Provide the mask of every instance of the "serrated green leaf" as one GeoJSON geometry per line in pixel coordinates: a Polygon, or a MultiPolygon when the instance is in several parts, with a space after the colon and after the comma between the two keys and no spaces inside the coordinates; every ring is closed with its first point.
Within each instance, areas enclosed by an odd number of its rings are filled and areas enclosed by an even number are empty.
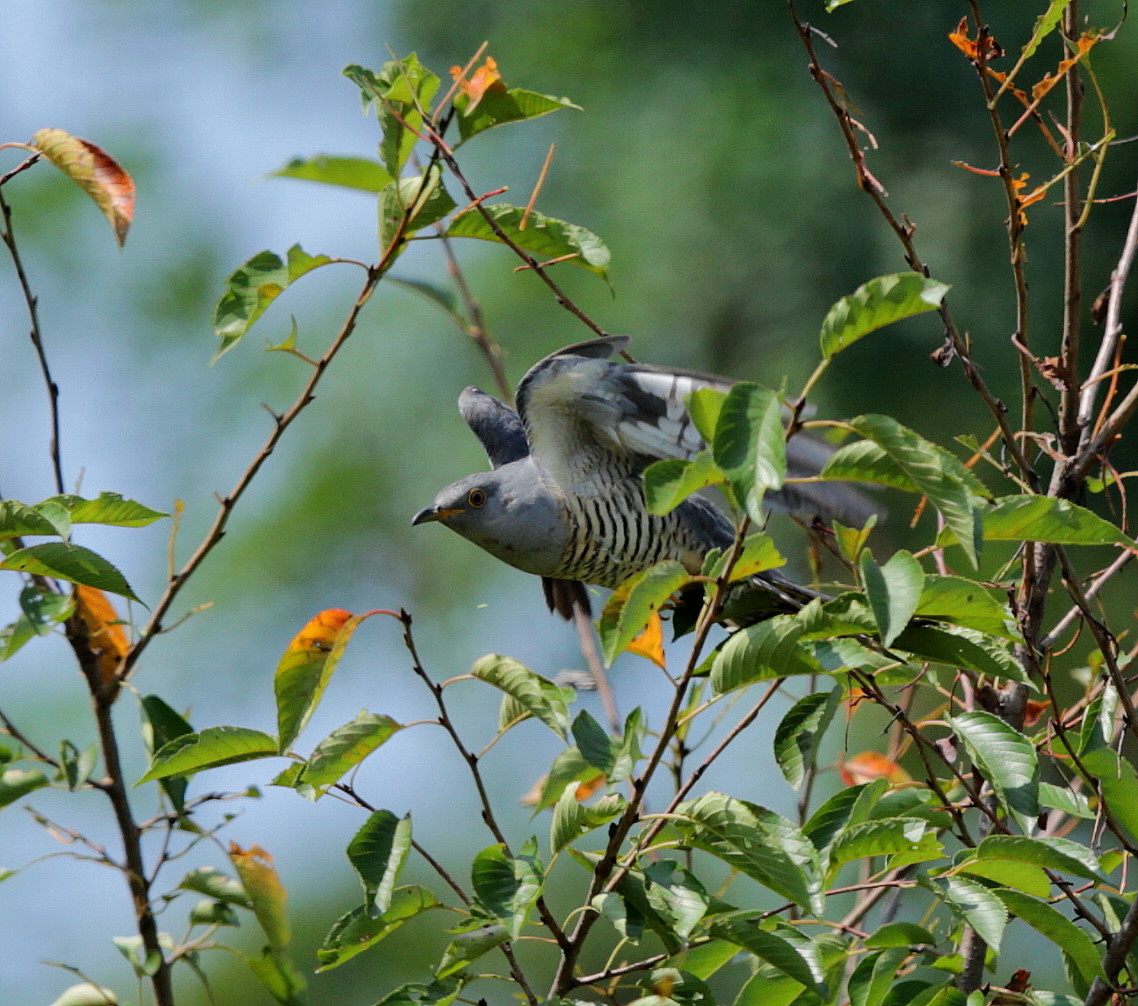
{"type": "Polygon", "coordinates": [[[391,903],[387,910],[376,918],[371,918],[364,906],[358,906],[336,921],[316,953],[320,966],[317,971],[322,972],[339,966],[383,939],[412,918],[424,912],[442,906],[434,894],[422,886],[412,885],[396,889],[393,893],[391,903]]]}
{"type": "Polygon", "coordinates": [[[943,856],[944,848],[928,830],[928,823],[918,818],[890,818],[882,820],[865,821],[851,825],[839,832],[827,849],[829,862],[826,876],[832,879],[844,863],[872,856],[895,856],[899,854],[909,863],[926,861],[943,856]]]}
{"type": "Polygon", "coordinates": [[[614,660],[645,627],[650,617],[658,612],[663,605],[674,593],[695,580],[677,560],[666,560],[628,579],[613,592],[606,603],[598,623],[598,632],[601,639],[606,666],[611,665],[614,660]]]}
{"type": "Polygon", "coordinates": [[[75,599],[69,594],[56,593],[48,589],[42,590],[33,582],[24,587],[20,592],[18,600],[21,613],[16,621],[0,630],[0,662],[9,659],[32,638],[49,634],[75,611],[75,599]]]}
{"type": "Polygon", "coordinates": [[[764,519],[763,498],[768,491],[776,491],[782,487],[787,467],[782,405],[775,393],[756,384],[742,382],[731,387],[723,402],[716,426],[712,447],[714,461],[723,472],[738,505],[760,526],[764,519]]]}
{"type": "Polygon", "coordinates": [[[1041,42],[1055,30],[1071,0],[1051,0],[1046,10],[1036,18],[1031,37],[1024,47],[1019,61],[1016,68],[1033,55],[1041,42]]]}
{"type": "Polygon", "coordinates": [[[353,720],[335,730],[318,744],[304,766],[296,788],[311,799],[316,799],[347,772],[380,747],[403,726],[384,714],[374,714],[362,710],[353,720]]]}
{"type": "Polygon", "coordinates": [[[466,95],[459,93],[454,103],[458,113],[460,138],[463,142],[483,131],[498,125],[540,117],[563,108],[580,109],[577,105],[565,98],[557,98],[518,88],[508,90],[500,82],[486,89],[474,109],[467,113],[470,102],[466,95]]]}
{"type": "Polygon", "coordinates": [[[805,956],[787,940],[763,929],[752,919],[744,917],[730,917],[714,922],[709,930],[714,938],[726,940],[739,946],[824,998],[827,996],[823,975],[815,962],[805,956]]]}
{"type": "Polygon", "coordinates": [[[420,983],[408,983],[401,985],[376,1002],[373,1006],[448,1006],[455,1001],[462,987],[462,982],[458,979],[436,980],[428,985],[420,983]]]}
{"type": "Polygon", "coordinates": [[[688,413],[705,442],[709,444],[713,442],[720,415],[727,395],[726,391],[716,387],[696,388],[688,395],[685,405],[688,413]]]}
{"type": "Polygon", "coordinates": [[[10,500],[0,500],[0,539],[33,535],[54,535],[59,533],[55,524],[33,506],[10,500]]]}
{"type": "Polygon", "coordinates": [[[931,889],[968,924],[977,932],[994,951],[998,953],[1006,923],[1006,910],[1000,898],[979,883],[960,877],[950,877],[940,884],[933,884],[931,889]]]}
{"type": "Polygon", "coordinates": [[[176,775],[188,775],[209,768],[278,755],[276,739],[262,732],[242,727],[219,726],[207,728],[201,732],[182,735],[165,744],[153,756],[150,768],[135,785],[176,775]]]}
{"type": "MultiPolygon", "coordinates": [[[[189,722],[156,695],[149,695],[142,698],[140,703],[144,726],[143,736],[148,756],[153,757],[154,753],[168,743],[179,737],[192,733],[193,729],[189,722]]],[[[176,777],[160,780],[161,787],[170,799],[175,810],[180,813],[184,806],[184,796],[188,783],[187,779],[176,777]]]]}
{"type": "Polygon", "coordinates": [[[353,616],[341,609],[327,609],[312,618],[292,640],[281,657],[274,675],[274,692],[276,702],[280,753],[289,749],[319,704],[335,669],[353,633],[365,616],[353,616]]]}
{"type": "Polygon", "coordinates": [[[908,922],[892,922],[881,926],[865,940],[865,947],[869,949],[892,947],[928,945],[935,946],[939,941],[926,929],[916,924],[908,922]]]}
{"type": "Polygon", "coordinates": [[[550,831],[550,850],[555,854],[580,837],[611,821],[622,813],[626,806],[624,799],[616,794],[609,794],[588,807],[577,800],[578,783],[569,783],[564,789],[553,809],[550,831]]]}
{"type": "Polygon", "coordinates": [[[1087,983],[1103,976],[1100,954],[1091,938],[1080,928],[1046,902],[1017,891],[998,889],[992,893],[999,898],[1011,913],[1020,918],[1062,950],[1075,964],[1087,983]]]}
{"type": "Polygon", "coordinates": [[[542,785],[539,798],[534,807],[535,814],[546,808],[554,805],[561,798],[568,783],[590,786],[597,780],[604,778],[604,772],[588,762],[574,745],[561,752],[556,756],[542,785]]]}
{"type": "MultiPolygon", "coordinates": [[[[1121,545],[1129,549],[1138,549],[1138,544],[1114,524],[1069,501],[1041,495],[1028,494],[1001,498],[980,511],[984,541],[1030,541],[1074,545],[1121,545]]],[[[956,540],[952,528],[947,528],[938,535],[937,544],[951,544],[956,540]]]]}
{"type": "Polygon", "coordinates": [[[439,78],[419,61],[413,52],[402,59],[385,62],[377,73],[355,64],[345,67],[343,73],[360,88],[365,110],[373,104],[382,130],[380,154],[387,171],[392,178],[399,176],[417,141],[417,134],[423,126],[423,112],[428,109],[439,84],[439,78]]]}
{"type": "Polygon", "coordinates": [[[687,845],[702,849],[765,886],[803,907],[821,914],[818,853],[801,831],[788,820],[763,807],[711,791],[698,799],[682,802],[675,810],[675,825],[687,845]]]}
{"type": "Polygon", "coordinates": [[[396,883],[411,847],[412,839],[412,822],[409,814],[401,818],[387,810],[381,809],[372,813],[356,833],[346,849],[346,853],[364,888],[365,896],[364,907],[373,918],[387,911],[391,904],[396,883]]]}
{"type": "Polygon", "coordinates": [[[654,462],[647,467],[643,474],[645,502],[649,512],[658,515],[665,515],[694,493],[709,486],[724,482],[724,474],[716,464],[709,449],[703,449],[692,459],[672,458],[654,462]]]}
{"type": "Polygon", "coordinates": [[[1031,741],[995,715],[982,710],[974,710],[951,717],[950,726],[964,744],[973,762],[993,787],[1003,803],[1020,822],[1030,827],[1030,820],[1039,814],[1038,797],[1039,767],[1035,747],[1031,741]]]}
{"type": "Polygon", "coordinates": [[[270,177],[292,178],[377,193],[392,181],[391,175],[378,162],[362,158],[339,156],[318,155],[308,158],[294,158],[281,168],[271,173],[270,177]]]}
{"type": "Polygon", "coordinates": [[[1132,839],[1138,839],[1138,775],[1130,761],[1121,757],[1109,747],[1103,747],[1085,753],[1080,760],[1082,766],[1098,782],[1101,789],[1103,801],[1113,817],[1130,835],[1132,839]]]}
{"type": "Polygon", "coordinates": [[[995,886],[1012,888],[1034,896],[1045,898],[1049,895],[1051,883],[1047,874],[1041,867],[1026,863],[1000,859],[977,860],[973,859],[966,859],[953,868],[952,873],[987,879],[995,886]]]}
{"type": "Polygon", "coordinates": [[[777,616],[735,632],[714,656],[711,668],[711,683],[716,693],[722,694],[759,681],[800,674],[815,674],[823,672],[823,668],[800,640],[804,633],[802,626],[793,616],[777,616]]]}
{"type": "Polygon", "coordinates": [[[39,505],[58,504],[67,511],[71,524],[90,523],[123,527],[142,527],[169,516],[168,513],[156,511],[134,500],[126,499],[117,493],[103,492],[97,498],[88,500],[76,495],[63,495],[50,498],[39,505]]]}
{"type": "Polygon", "coordinates": [[[1097,816],[1086,795],[1065,787],[1058,786],[1041,781],[1039,788],[1039,801],[1041,806],[1058,810],[1070,816],[1086,820],[1092,820],[1097,816]]]}
{"type": "Polygon", "coordinates": [[[288,954],[282,950],[266,946],[259,957],[243,954],[239,955],[262,985],[276,1001],[284,1006],[303,1006],[302,995],[306,988],[306,981],[297,969],[288,954]]]}
{"type": "Polygon", "coordinates": [[[511,938],[517,939],[525,925],[533,905],[542,892],[543,882],[543,870],[536,851],[536,841],[530,838],[515,857],[511,858],[503,845],[492,846],[477,855],[472,866],[472,879],[474,891],[480,905],[508,928],[511,938]]]}
{"type": "Polygon", "coordinates": [[[901,964],[909,954],[907,947],[889,947],[889,948],[865,955],[857,964],[849,979],[848,992],[851,1006],[881,1006],[896,977],[901,964]]]}
{"type": "Polygon", "coordinates": [[[811,816],[803,827],[803,832],[816,848],[821,851],[829,845],[835,835],[853,819],[854,807],[858,804],[860,796],[872,787],[878,795],[888,784],[883,780],[877,780],[871,784],[864,784],[843,788],[827,799],[811,816]]]}
{"type": "Polygon", "coordinates": [[[289,248],[284,261],[276,253],[266,250],[252,257],[230,275],[226,282],[226,289],[215,308],[213,325],[215,333],[221,341],[214,357],[215,361],[242,339],[247,332],[281,293],[300,277],[321,266],[331,263],[333,259],[325,255],[310,256],[297,244],[289,248]]]}
{"type": "Polygon", "coordinates": [[[823,321],[820,338],[823,357],[829,358],[869,333],[893,322],[939,308],[950,287],[915,272],[904,272],[875,278],[862,285],[852,294],[844,297],[834,304],[823,321]]]}
{"type": "Polygon", "coordinates": [[[510,939],[510,932],[506,927],[499,924],[487,924],[472,930],[458,934],[446,948],[442,959],[435,971],[436,978],[445,978],[462,970],[469,963],[510,939]]]}
{"type": "Polygon", "coordinates": [[[104,558],[87,548],[67,542],[46,542],[14,550],[0,561],[0,568],[61,579],[113,593],[141,603],[119,570],[104,558]]]}
{"type": "Polygon", "coordinates": [[[672,860],[663,860],[650,864],[644,871],[645,892],[649,904],[670,923],[674,933],[685,942],[707,913],[711,900],[704,887],[694,875],[672,860]]]}
{"type": "Polygon", "coordinates": [[[1030,677],[1003,642],[972,630],[953,625],[910,625],[895,639],[894,648],[912,654],[921,659],[934,661],[956,667],[965,667],[1001,680],[1012,680],[1030,684],[1030,677]]]}
{"type": "Polygon", "coordinates": [[[1083,844],[1059,837],[1044,837],[1036,838],[1014,835],[991,835],[983,839],[972,855],[979,860],[989,858],[1022,862],[1104,883],[1107,879],[1102,875],[1096,856],[1083,844]]]}
{"type": "MultiPolygon", "coordinates": [[[[851,426],[864,437],[878,445],[930,501],[941,514],[973,565],[977,565],[981,532],[979,514],[980,500],[973,489],[974,479],[966,476],[964,466],[954,457],[888,416],[868,414],[851,420],[851,426]]],[[[828,464],[823,471],[823,477],[829,477],[828,464]]]]}
{"type": "Polygon", "coordinates": [[[812,693],[797,701],[779,723],[774,736],[774,754],[780,769],[790,785],[797,789],[805,778],[807,770],[813,767],[820,742],[836,710],[842,694],[840,687],[827,692],[812,693]]]}
{"type": "Polygon", "coordinates": [[[470,672],[472,677],[485,682],[508,694],[524,707],[530,714],[545,724],[561,737],[565,739],[568,722],[568,709],[563,699],[555,698],[561,692],[549,681],[514,659],[496,654],[489,654],[477,660],[470,672]]]}
{"type": "Polygon", "coordinates": [[[923,589],[915,614],[940,621],[944,621],[993,636],[1019,641],[1020,637],[1005,596],[998,595],[995,590],[963,577],[926,574],[923,589]]]}
{"type": "MultiPolygon", "coordinates": [[[[605,279],[611,257],[607,247],[598,236],[585,228],[532,211],[527,216],[523,208],[506,204],[497,204],[483,207],[498,229],[513,243],[541,260],[564,259],[605,279]]],[[[467,237],[500,243],[504,241],[478,209],[471,209],[454,219],[446,231],[446,237],[467,237]]]]}
{"type": "Polygon", "coordinates": [[[882,644],[888,648],[906,627],[918,606],[923,591],[925,575],[918,561],[907,551],[899,550],[882,566],[878,565],[869,551],[865,550],[861,553],[860,568],[868,602],[875,619],[882,644]]]}

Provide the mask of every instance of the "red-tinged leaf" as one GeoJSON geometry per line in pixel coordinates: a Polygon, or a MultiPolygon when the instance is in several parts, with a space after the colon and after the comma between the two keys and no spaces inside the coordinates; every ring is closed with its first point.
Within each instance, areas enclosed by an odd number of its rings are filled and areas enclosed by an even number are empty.
{"type": "Polygon", "coordinates": [[[60,129],[46,128],[38,131],[32,138],[31,143],[90,196],[111,225],[120,246],[124,243],[133,218],[135,205],[135,186],[132,178],[115,160],[93,143],[70,134],[60,129]]]}
{"type": "Polygon", "coordinates": [[[840,767],[840,775],[844,785],[853,786],[871,782],[879,778],[883,778],[894,784],[910,781],[910,776],[898,763],[877,752],[864,751],[843,762],[840,767]]]}
{"type": "Polygon", "coordinates": [[[318,704],[348,641],[364,616],[355,616],[343,609],[334,608],[323,611],[310,620],[291,642],[279,662],[274,681],[278,717],[279,751],[285,752],[301,731],[318,704]]]}
{"type": "Polygon", "coordinates": [[[243,888],[252,906],[255,915],[271,947],[275,950],[283,950],[289,943],[291,932],[286,910],[287,894],[272,863],[272,856],[256,844],[247,850],[231,842],[229,854],[243,888]]]}
{"type": "Polygon", "coordinates": [[[482,65],[476,69],[469,78],[464,76],[462,67],[452,66],[449,71],[453,79],[458,83],[461,93],[467,100],[461,113],[470,115],[489,89],[493,88],[504,91],[505,87],[501,80],[496,61],[488,56],[482,65]]]}

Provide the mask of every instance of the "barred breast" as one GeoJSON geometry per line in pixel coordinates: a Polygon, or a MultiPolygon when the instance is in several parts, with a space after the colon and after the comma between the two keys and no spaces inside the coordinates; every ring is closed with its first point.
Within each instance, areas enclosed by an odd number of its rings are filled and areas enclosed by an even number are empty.
{"type": "Polygon", "coordinates": [[[677,559],[691,572],[698,572],[711,543],[703,539],[686,523],[678,510],[663,516],[652,515],[646,510],[639,482],[621,480],[612,485],[609,492],[587,497],[569,496],[563,500],[565,515],[571,526],[571,533],[557,570],[551,574],[555,578],[581,581],[614,589],[630,576],[666,559],[677,559]]]}

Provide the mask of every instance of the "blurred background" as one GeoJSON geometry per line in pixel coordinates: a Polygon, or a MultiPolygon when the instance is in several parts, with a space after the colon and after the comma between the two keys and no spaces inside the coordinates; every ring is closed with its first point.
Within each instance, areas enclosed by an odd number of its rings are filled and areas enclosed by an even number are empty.
{"type": "MultiPolygon", "coordinates": [[[[379,133],[341,69],[415,51],[436,73],[465,62],[484,39],[507,84],[569,98],[583,107],[485,134],[462,151],[476,190],[510,187],[506,200],[525,203],[551,143],[558,145],[538,209],[595,230],[612,250],[611,286],[566,265],[557,274],[572,297],[607,330],[632,334],[637,358],[796,388],[817,362],[817,330],[830,304],[871,277],[905,268],[897,243],[855,185],[848,157],[783,5],[752,0],[707,6],[661,0],[363,2],[40,0],[7,4],[0,48],[0,142],[27,139],[41,127],[59,127],[101,145],[132,173],[140,189],[135,224],[121,253],[101,217],[74,185],[46,164],[6,185],[61,398],[64,477],[86,495],[112,490],[161,510],[186,505],[173,551],[184,561],[270,429],[262,404],[285,409],[307,375],[303,362],[261,348],[286,336],[293,314],[302,350],[318,356],[337,330],[359,284],[356,270],[330,266],[289,290],[242,344],[213,366],[212,310],[230,271],[263,248],[375,259],[375,209],[369,195],[266,176],[299,154],[374,156],[379,133]]],[[[582,665],[574,631],[545,612],[538,585],[439,527],[408,524],[441,486],[485,464],[454,406],[460,389],[493,382],[475,346],[433,305],[391,285],[381,287],[319,394],[240,504],[227,536],[172,613],[213,603],[150,648],[134,684],[188,712],[196,728],[226,723],[273,731],[272,672],[287,642],[317,610],[407,607],[414,615],[423,663],[438,680],[462,673],[484,652],[506,652],[546,675],[582,665]]],[[[973,70],[946,39],[967,5],[860,0],[826,16],[821,0],[799,0],[798,11],[834,39],[817,45],[879,146],[869,164],[917,229],[917,245],[937,278],[953,285],[951,304],[995,393],[1019,408],[1000,185],[951,164],[997,165],[973,70]]],[[[127,896],[117,874],[65,855],[29,866],[0,885],[0,1001],[48,1004],[75,978],[41,961],[62,961],[131,996],[132,978],[108,938],[133,932],[127,896]]],[[[281,765],[257,761],[194,780],[190,792],[259,785],[263,798],[225,805],[236,817],[220,838],[269,850],[291,894],[295,959],[309,973],[322,935],[360,896],[343,849],[365,815],[328,797],[315,805],[265,785],[281,765]]],[[[927,359],[942,337],[931,315],[868,338],[841,356],[814,397],[821,417],[882,411],[941,441],[991,429],[956,365],[940,370],[927,359]]],[[[414,816],[417,837],[458,874],[491,838],[480,827],[467,776],[441,732],[425,726],[398,735],[364,766],[355,785],[372,804],[414,816]]],[[[17,284],[7,261],[0,268],[0,339],[6,422],[0,432],[0,493],[31,503],[52,495],[47,404],[17,284]]],[[[541,355],[590,335],[507,250],[471,241],[457,250],[513,382],[541,355]]],[[[298,748],[304,751],[363,707],[406,722],[431,716],[430,700],[411,673],[393,621],[365,622],[298,748]]],[[[36,640],[0,669],[0,708],[35,738],[93,742],[84,689],[62,640],[36,640]]],[[[79,849],[47,836],[23,805],[117,850],[103,797],[41,791],[0,815],[0,869],[79,849]]],[[[439,956],[413,923],[402,936],[309,983],[312,1003],[365,1005],[439,956]]],[[[516,842],[549,826],[517,803],[559,745],[532,722],[512,732],[484,763],[507,832],[516,842]]],[[[789,699],[768,712],[706,784],[792,814],[796,797],[773,766],[769,738],[789,699]]],[[[1033,208],[1029,230],[1033,347],[1054,351],[1062,296],[1058,209],[1047,201],[1033,208]]],[[[144,601],[159,597],[167,574],[168,520],[142,530],[84,529],[75,538],[118,564],[144,601]]],[[[1093,60],[1121,138],[1138,132],[1135,32],[1129,26],[1093,60]]],[[[1131,208],[1116,201],[1095,210],[1085,250],[1089,297],[1107,284],[1131,208]]],[[[644,659],[624,656],[612,672],[620,709],[661,710],[660,677],[644,659]]],[[[471,747],[491,737],[498,694],[470,683],[453,691],[471,747]]],[[[220,954],[204,961],[220,1002],[269,1002],[239,964],[220,954]]],[[[994,33],[1015,51],[1026,37],[1038,5],[988,2],[994,33]]],[[[446,284],[446,264],[426,241],[402,259],[396,274],[446,284]]],[[[1134,147],[1122,147],[1105,163],[1102,196],[1134,190],[1134,147]]],[[[133,697],[124,696],[116,713],[133,774],[143,772],[133,697]]],[[[1029,129],[1017,149],[1035,185],[1057,169],[1029,129]]],[[[192,865],[228,866],[208,843],[167,869],[168,888],[192,865]]],[[[0,586],[5,622],[14,617],[19,584],[10,576],[0,586]]],[[[1115,5],[1086,3],[1092,21],[1111,22],[1115,5]]],[[[179,1002],[207,1001],[183,972],[179,1002]]],[[[168,926],[180,936],[186,899],[170,908],[168,926]]],[[[233,941],[256,951],[258,934],[248,925],[233,941]]],[[[432,880],[413,856],[406,879],[432,880]]],[[[818,785],[823,795],[840,785],[829,771],[818,785]]],[[[601,719],[595,695],[580,700],[601,719]]]]}

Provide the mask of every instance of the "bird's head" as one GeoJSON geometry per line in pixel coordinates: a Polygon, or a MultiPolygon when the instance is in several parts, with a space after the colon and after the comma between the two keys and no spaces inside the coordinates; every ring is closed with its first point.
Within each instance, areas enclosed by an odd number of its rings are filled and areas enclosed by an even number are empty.
{"type": "Polygon", "coordinates": [[[443,524],[504,562],[530,573],[548,576],[560,562],[567,534],[557,499],[546,489],[528,457],[502,466],[492,471],[468,476],[446,487],[437,494],[431,505],[419,511],[412,519],[413,526],[435,521],[443,524]]]}

